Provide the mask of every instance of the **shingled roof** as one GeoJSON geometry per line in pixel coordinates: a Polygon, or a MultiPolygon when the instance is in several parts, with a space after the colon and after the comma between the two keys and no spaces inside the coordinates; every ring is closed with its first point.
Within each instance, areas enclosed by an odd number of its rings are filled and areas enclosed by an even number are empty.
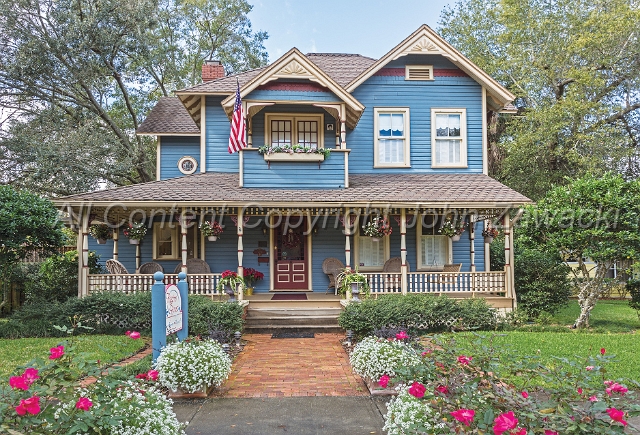
{"type": "MultiPolygon", "coordinates": [[[[312,62],[322,70],[338,84],[343,87],[372,65],[376,61],[374,59],[356,54],[328,53],[309,53],[304,55],[312,62]]],[[[223,78],[203,83],[177,92],[182,93],[234,93],[236,90],[236,77],[241,87],[242,87],[263,71],[267,67],[263,67],[241,73],[227,76],[223,78]]]]}
{"type": "Polygon", "coordinates": [[[140,125],[136,131],[137,134],[151,134],[149,135],[176,134],[195,135],[200,134],[200,130],[180,100],[176,97],[161,97],[154,108],[150,111],[146,118],[140,125]]]}
{"type": "Polygon", "coordinates": [[[350,175],[350,188],[342,189],[313,190],[244,188],[238,187],[238,174],[209,172],[171,179],[127,186],[106,190],[74,195],[56,200],[59,205],[79,203],[90,201],[94,203],[126,202],[171,203],[187,202],[206,205],[211,204],[240,205],[249,203],[267,206],[271,204],[298,206],[302,205],[313,206],[320,203],[341,206],[352,204],[412,204],[444,206],[454,206],[459,203],[482,208],[516,206],[532,202],[528,198],[484,174],[403,174],[402,178],[395,174],[350,175]]]}

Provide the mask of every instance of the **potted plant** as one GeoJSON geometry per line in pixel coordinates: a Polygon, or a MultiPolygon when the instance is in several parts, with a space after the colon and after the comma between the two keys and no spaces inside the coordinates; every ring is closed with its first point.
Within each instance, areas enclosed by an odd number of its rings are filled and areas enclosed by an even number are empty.
{"type": "Polygon", "coordinates": [[[386,217],[375,217],[363,227],[363,233],[367,236],[371,237],[373,242],[377,242],[383,237],[390,235],[392,232],[391,226],[386,217]]]}
{"type": "Polygon", "coordinates": [[[252,268],[244,268],[243,272],[245,285],[246,285],[245,292],[246,295],[253,295],[253,283],[264,278],[264,274],[252,268]]]}
{"type": "Polygon", "coordinates": [[[350,269],[343,269],[340,274],[336,277],[336,281],[338,283],[338,293],[345,296],[350,289],[351,292],[353,302],[360,302],[359,296],[361,293],[365,299],[370,291],[370,287],[366,277],[366,275],[350,269]]]}
{"type": "Polygon", "coordinates": [[[112,239],[112,230],[108,225],[103,223],[104,224],[94,224],[89,227],[89,234],[97,240],[98,244],[105,244],[107,239],[112,239]]]}
{"type": "Polygon", "coordinates": [[[205,221],[199,226],[200,230],[204,236],[208,238],[209,241],[216,241],[217,239],[224,231],[219,223],[215,221],[205,221]]]}
{"type": "Polygon", "coordinates": [[[129,239],[129,243],[135,245],[139,244],[141,239],[143,239],[147,232],[147,228],[143,222],[130,224],[129,223],[128,227],[123,230],[123,234],[129,239]]]}
{"type": "Polygon", "coordinates": [[[456,241],[460,240],[461,234],[465,231],[466,223],[462,220],[453,219],[448,216],[443,222],[441,226],[438,231],[440,235],[441,234],[451,238],[452,241],[456,241]]]}
{"type": "Polygon", "coordinates": [[[265,145],[258,148],[258,153],[263,155],[265,161],[311,161],[320,162],[325,160],[325,158],[329,157],[331,150],[327,148],[311,148],[313,147],[297,144],[285,144],[281,145],[265,145]]]}
{"type": "Polygon", "coordinates": [[[154,366],[158,373],[158,383],[172,391],[184,393],[201,393],[198,395],[206,397],[209,388],[221,385],[228,377],[231,371],[231,359],[224,351],[218,342],[211,340],[192,340],[170,344],[163,348],[154,366]]]}
{"type": "Polygon", "coordinates": [[[492,243],[493,239],[498,236],[499,232],[497,229],[491,226],[489,226],[481,232],[485,240],[485,243],[492,243]]]}
{"type": "Polygon", "coordinates": [[[236,302],[235,296],[237,293],[239,285],[243,289],[245,285],[243,278],[238,276],[236,272],[230,270],[226,270],[221,274],[221,278],[216,287],[219,292],[223,291],[230,297],[229,302],[236,302]]]}

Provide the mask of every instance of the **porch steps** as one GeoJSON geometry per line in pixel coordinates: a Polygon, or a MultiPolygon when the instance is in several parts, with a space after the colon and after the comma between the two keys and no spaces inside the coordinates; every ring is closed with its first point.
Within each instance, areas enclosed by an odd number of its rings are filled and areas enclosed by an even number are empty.
{"type": "Polygon", "coordinates": [[[248,333],[272,333],[284,331],[289,332],[309,332],[324,333],[343,332],[338,323],[338,317],[341,311],[341,307],[331,306],[311,306],[301,305],[299,301],[276,301],[272,304],[255,304],[251,302],[248,308],[244,331],[248,333]],[[281,302],[297,302],[299,303],[282,306],[281,302]]]}

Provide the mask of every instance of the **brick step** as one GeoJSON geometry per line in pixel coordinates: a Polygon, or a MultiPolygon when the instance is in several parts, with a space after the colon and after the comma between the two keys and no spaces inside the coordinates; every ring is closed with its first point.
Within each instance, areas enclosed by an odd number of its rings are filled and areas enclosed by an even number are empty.
{"type": "Polygon", "coordinates": [[[304,301],[294,300],[257,300],[249,299],[249,309],[258,308],[298,308],[303,309],[326,308],[340,308],[341,306],[339,300],[308,300],[304,301]]]}
{"type": "Polygon", "coordinates": [[[279,325],[265,325],[257,326],[245,325],[244,330],[244,334],[271,334],[279,332],[303,332],[326,333],[344,333],[343,329],[336,325],[321,325],[307,324],[305,325],[293,325],[289,326],[279,325]]]}
{"type": "Polygon", "coordinates": [[[246,326],[264,326],[268,325],[281,326],[302,326],[310,324],[314,325],[331,326],[338,326],[338,321],[336,316],[272,316],[268,317],[247,317],[246,322],[246,326]]]}
{"type": "Polygon", "coordinates": [[[250,306],[247,312],[247,318],[254,318],[277,317],[286,317],[288,316],[299,317],[331,316],[337,318],[340,314],[342,310],[341,308],[296,308],[291,307],[287,308],[280,308],[276,307],[268,308],[253,308],[250,306]]]}

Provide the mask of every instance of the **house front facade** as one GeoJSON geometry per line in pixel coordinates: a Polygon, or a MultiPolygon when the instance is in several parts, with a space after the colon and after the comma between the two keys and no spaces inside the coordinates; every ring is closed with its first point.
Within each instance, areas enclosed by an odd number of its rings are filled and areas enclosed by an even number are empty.
{"type": "Polygon", "coordinates": [[[157,181],[76,195],[57,200],[57,205],[69,214],[80,230],[79,295],[101,290],[147,291],[152,280],[143,264],[151,262],[161,266],[170,281],[178,271],[187,271],[191,293],[216,294],[215,286],[224,270],[243,272],[251,267],[265,276],[253,285],[255,293],[292,292],[334,293],[326,266],[329,261],[366,274],[372,293],[430,293],[466,297],[486,297],[497,307],[511,309],[514,304],[512,242],[513,216],[529,199],[487,176],[487,121],[492,112],[512,112],[513,95],[462,55],[427,26],[422,26],[379,60],[358,55],[331,53],[302,53],[294,48],[268,66],[225,77],[223,65],[209,61],[203,65],[203,83],[160,100],[136,133],[157,137],[157,181]],[[247,147],[233,154],[228,151],[230,124],[238,88],[245,116],[247,147]],[[481,235],[487,227],[499,229],[504,235],[505,270],[489,271],[489,242],[481,235]],[[103,261],[115,259],[119,268],[102,275],[89,275],[86,263],[88,250],[95,250],[103,261]],[[102,245],[88,235],[91,224],[105,223],[114,229],[112,238],[102,245]],[[140,224],[148,230],[138,245],[130,244],[124,234],[129,224],[140,224]],[[199,229],[203,222],[217,222],[225,232],[211,242],[199,229]],[[364,230],[373,222],[384,223],[390,231],[378,240],[364,230]],[[445,229],[449,226],[466,230],[459,237],[451,237],[445,229]]]}

